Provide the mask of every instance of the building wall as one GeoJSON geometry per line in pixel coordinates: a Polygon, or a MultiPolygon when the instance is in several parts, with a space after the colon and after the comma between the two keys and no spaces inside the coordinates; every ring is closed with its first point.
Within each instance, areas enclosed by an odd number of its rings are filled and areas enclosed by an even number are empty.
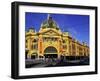
{"type": "Polygon", "coordinates": [[[32,29],[28,29],[30,30],[26,32],[26,49],[28,52],[27,57],[30,58],[31,58],[32,55],[37,55],[37,57],[42,56],[44,57],[44,51],[46,48],[51,46],[57,49],[57,53],[59,58],[61,55],[66,56],[89,56],[89,47],[84,43],[82,43],[82,44],[77,41],[77,40],[72,38],[69,34],[68,32],[64,33],[56,30],[54,29],[50,30],[52,29],[44,30],[42,30],[38,32],[36,32],[32,29]]]}

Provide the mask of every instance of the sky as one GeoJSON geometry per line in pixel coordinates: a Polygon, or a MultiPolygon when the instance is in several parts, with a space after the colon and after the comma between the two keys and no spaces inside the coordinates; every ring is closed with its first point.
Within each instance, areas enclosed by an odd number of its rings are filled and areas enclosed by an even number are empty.
{"type": "MultiPolygon", "coordinates": [[[[88,46],[89,44],[89,15],[82,15],[76,14],[78,15],[70,14],[51,14],[49,15],[53,18],[54,22],[55,20],[56,22],[59,26],[59,28],[60,28],[62,32],[69,32],[72,37],[76,39],[80,42],[86,42],[88,46]]],[[[31,27],[36,28],[34,29],[38,32],[40,28],[42,22],[46,20],[47,20],[48,14],[49,13],[40,13],[26,12],[25,15],[25,26],[26,32],[29,28],[33,28],[31,27]]]]}

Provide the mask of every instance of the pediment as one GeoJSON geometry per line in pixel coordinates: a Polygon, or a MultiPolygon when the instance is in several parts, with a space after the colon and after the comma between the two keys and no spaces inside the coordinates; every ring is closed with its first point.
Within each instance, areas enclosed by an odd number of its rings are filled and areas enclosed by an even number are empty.
{"type": "Polygon", "coordinates": [[[50,35],[55,36],[60,35],[60,33],[56,31],[52,30],[49,30],[44,32],[41,34],[46,35],[50,35]]]}

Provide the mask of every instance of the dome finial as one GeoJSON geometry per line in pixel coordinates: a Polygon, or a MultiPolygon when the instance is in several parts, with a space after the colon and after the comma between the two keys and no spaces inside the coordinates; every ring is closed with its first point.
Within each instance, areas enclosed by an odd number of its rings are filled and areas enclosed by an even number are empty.
{"type": "Polygon", "coordinates": [[[50,14],[48,12],[47,19],[48,21],[50,17],[50,14]]]}

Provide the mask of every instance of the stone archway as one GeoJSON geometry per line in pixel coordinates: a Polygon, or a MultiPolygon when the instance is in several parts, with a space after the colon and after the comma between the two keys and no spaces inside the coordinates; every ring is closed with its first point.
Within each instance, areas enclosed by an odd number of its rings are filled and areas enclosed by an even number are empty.
{"type": "Polygon", "coordinates": [[[44,54],[45,58],[57,58],[58,56],[58,52],[56,48],[52,46],[47,47],[44,51],[44,54]]]}

